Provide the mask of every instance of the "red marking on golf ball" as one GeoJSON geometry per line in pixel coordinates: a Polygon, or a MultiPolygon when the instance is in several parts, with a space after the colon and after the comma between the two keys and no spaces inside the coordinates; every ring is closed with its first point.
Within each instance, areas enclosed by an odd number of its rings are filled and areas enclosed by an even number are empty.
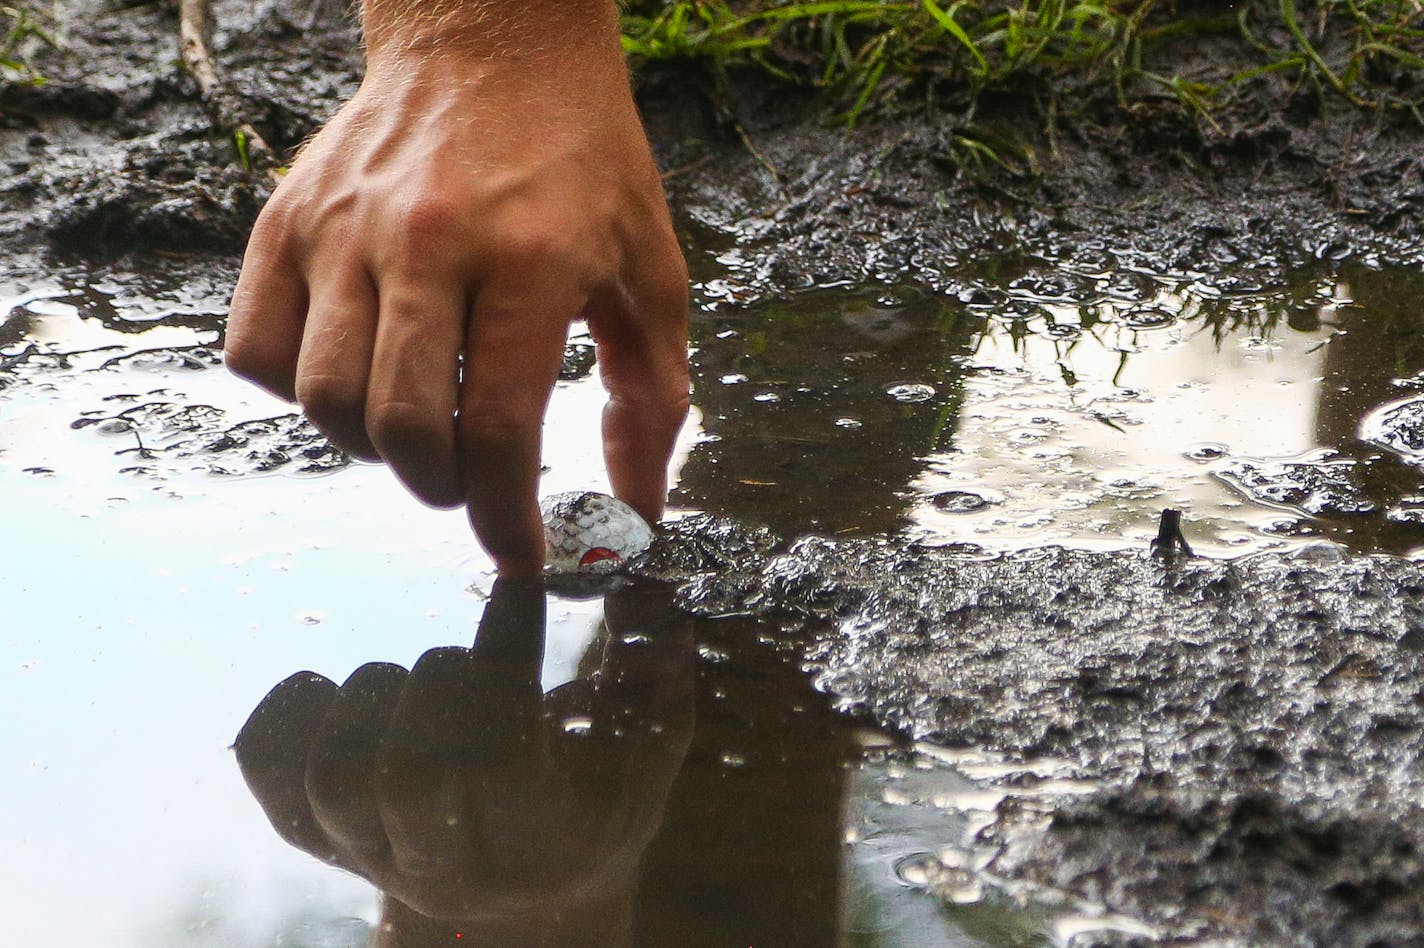
{"type": "Polygon", "coordinates": [[[606,547],[594,547],[585,552],[579,562],[580,568],[588,567],[596,563],[609,560],[619,561],[623,558],[615,551],[606,547]]]}

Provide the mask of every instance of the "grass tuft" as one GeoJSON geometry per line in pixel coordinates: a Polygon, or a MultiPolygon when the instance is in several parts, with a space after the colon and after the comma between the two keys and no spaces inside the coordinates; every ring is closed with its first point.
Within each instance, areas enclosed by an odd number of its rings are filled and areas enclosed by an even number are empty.
{"type": "Polygon", "coordinates": [[[830,92],[849,124],[866,114],[918,101],[908,92],[954,95],[971,104],[985,92],[1017,91],[1057,95],[1110,81],[1122,106],[1133,110],[1165,99],[1209,126],[1254,83],[1279,82],[1288,94],[1308,84],[1362,108],[1407,112],[1419,119],[1424,102],[1424,0],[1248,0],[1229,6],[1196,2],[1186,13],[1187,0],[908,0],[809,2],[780,0],[630,0],[622,16],[624,49],[635,62],[700,61],[719,71],[735,66],[756,66],[781,79],[830,92]],[[1213,74],[1180,75],[1169,68],[1188,57],[1173,56],[1177,45],[1207,40],[1230,42],[1236,49],[1213,74]]]}

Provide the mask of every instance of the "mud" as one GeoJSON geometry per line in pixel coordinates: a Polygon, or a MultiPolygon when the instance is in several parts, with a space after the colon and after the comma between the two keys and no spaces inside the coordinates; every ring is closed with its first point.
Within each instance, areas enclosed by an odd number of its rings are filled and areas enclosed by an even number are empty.
{"type": "MultiPolygon", "coordinates": [[[[237,252],[270,189],[262,177],[243,171],[231,142],[216,134],[177,58],[177,10],[164,3],[67,3],[58,4],[60,50],[36,49],[33,62],[46,81],[37,88],[8,83],[0,91],[0,152],[6,160],[0,182],[0,241],[22,249],[38,238],[54,249],[111,256],[133,250],[237,252]]],[[[351,25],[326,12],[308,29],[298,28],[278,4],[214,4],[219,30],[214,43],[223,69],[263,135],[278,149],[290,149],[307,136],[359,80],[359,60],[351,25]]]]}
{"type": "MultiPolygon", "coordinates": [[[[722,298],[737,300],[841,281],[913,276],[924,284],[973,297],[974,283],[955,271],[990,252],[1004,250],[1097,272],[1132,269],[1201,274],[1225,288],[1259,288],[1295,268],[1321,260],[1418,261],[1424,202],[1424,131],[1410,118],[1369,113],[1311,93],[1263,82],[1212,127],[1164,107],[1122,112],[1108,90],[1071,89],[1074,108],[1045,114],[1040,103],[1008,96],[980,102],[971,113],[950,107],[867,121],[848,133],[821,101],[791,92],[752,72],[713,78],[696,70],[648,68],[637,79],[640,100],[682,224],[691,231],[714,232],[735,254],[717,277],[722,298]],[[951,157],[963,133],[1001,144],[1025,161],[978,171],[951,157]]],[[[30,51],[45,84],[0,87],[0,241],[14,252],[42,247],[106,255],[135,249],[235,254],[270,188],[263,177],[242,171],[231,143],[215,133],[176,57],[176,12],[163,3],[71,3],[58,3],[62,49],[30,51]]],[[[287,155],[354,89],[361,75],[355,28],[334,3],[314,2],[302,8],[215,2],[217,63],[260,133],[287,155]]],[[[1225,48],[1202,48],[1202,56],[1231,56],[1225,48]]]]}
{"type": "Polygon", "coordinates": [[[680,525],[650,554],[641,571],[681,581],[680,600],[694,614],[795,617],[826,628],[808,660],[820,684],[848,709],[866,712],[915,738],[952,748],[988,749],[1014,760],[1069,760],[1075,778],[1096,781],[1102,789],[1056,810],[1050,829],[1015,825],[1012,796],[977,840],[993,849],[992,871],[1066,890],[1159,925],[1167,938],[1230,938],[1252,943],[1406,944],[1424,935],[1424,568],[1393,557],[1350,557],[1328,546],[1230,561],[1161,562],[1145,554],[1105,554],[1049,548],[1000,557],[887,540],[843,541],[804,537],[777,554],[775,539],[724,523],[695,520],[680,525]]]}

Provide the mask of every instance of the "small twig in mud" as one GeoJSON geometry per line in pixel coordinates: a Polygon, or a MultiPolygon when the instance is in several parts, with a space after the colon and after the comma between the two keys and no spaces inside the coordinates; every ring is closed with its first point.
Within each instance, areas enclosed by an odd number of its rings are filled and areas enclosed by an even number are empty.
{"type": "Polygon", "coordinates": [[[777,169],[756,147],[748,134],[740,123],[734,123],[734,128],[744,146],[754,159],[767,171],[776,187],[781,192],[782,196],[789,199],[789,194],[777,169]]]}
{"type": "Polygon", "coordinates": [[[239,159],[245,168],[263,172],[275,183],[281,179],[276,169],[279,163],[273,150],[252,124],[244,117],[242,104],[223,83],[219,76],[209,47],[210,25],[209,0],[180,0],[180,39],[183,64],[198,85],[201,97],[214,124],[232,138],[239,159]]]}
{"type": "Polygon", "coordinates": [[[664,182],[669,181],[700,169],[709,163],[714,157],[709,154],[683,165],[668,170],[662,173],[661,177],[664,182]]]}

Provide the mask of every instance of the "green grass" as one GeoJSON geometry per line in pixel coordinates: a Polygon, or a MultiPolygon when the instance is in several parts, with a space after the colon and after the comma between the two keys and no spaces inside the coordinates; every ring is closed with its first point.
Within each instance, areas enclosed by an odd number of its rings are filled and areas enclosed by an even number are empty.
{"type": "Polygon", "coordinates": [[[44,15],[24,6],[0,6],[0,81],[17,81],[31,83],[43,82],[43,78],[33,67],[29,59],[30,52],[38,45],[56,45],[55,40],[49,28],[49,18],[44,15]]]}
{"type": "Polygon", "coordinates": [[[635,64],[657,61],[702,61],[716,70],[752,65],[788,82],[825,89],[850,124],[868,113],[918,104],[926,95],[954,97],[971,104],[987,92],[1014,92],[1054,96],[1110,87],[1123,107],[1132,110],[1165,100],[1210,124],[1253,84],[1275,83],[1284,96],[1309,87],[1365,108],[1407,111],[1424,123],[1424,0],[1244,0],[1238,4],[1152,0],[831,0],[824,2],[697,0],[631,0],[623,12],[623,46],[635,64]],[[1174,51],[1203,40],[1229,44],[1232,54],[1213,72],[1211,57],[1174,57],[1174,51]],[[1187,60],[1208,67],[1189,76],[1172,67],[1187,60]]]}

